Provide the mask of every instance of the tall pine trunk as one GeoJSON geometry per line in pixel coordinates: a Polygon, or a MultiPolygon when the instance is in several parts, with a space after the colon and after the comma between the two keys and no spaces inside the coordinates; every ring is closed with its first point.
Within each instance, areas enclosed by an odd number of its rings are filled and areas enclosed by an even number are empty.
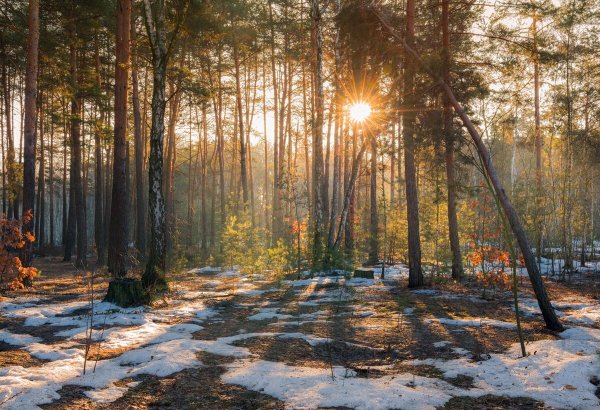
{"type": "MultiPolygon", "coordinates": [[[[39,35],[39,0],[29,0],[27,59],[25,85],[25,107],[24,130],[24,152],[23,175],[23,213],[31,211],[33,215],[35,204],[35,165],[36,143],[37,97],[38,57],[39,35]]],[[[31,262],[32,250],[33,245],[30,243],[25,248],[29,250],[21,253],[21,260],[25,266],[29,266],[31,262]]],[[[32,231],[33,225],[33,218],[28,223],[24,224],[23,231],[32,231]]],[[[42,159],[40,175],[43,181],[43,153],[42,159]]]]}
{"type": "Polygon", "coordinates": [[[132,98],[134,125],[134,149],[135,163],[136,199],[136,214],[135,229],[136,247],[139,253],[140,258],[143,259],[146,253],[146,232],[144,182],[144,145],[142,137],[142,131],[143,125],[141,116],[141,112],[139,96],[139,87],[137,63],[135,50],[136,42],[136,33],[135,18],[132,12],[131,29],[131,36],[132,50],[131,54],[132,66],[131,70],[132,92],[132,98]]]}
{"type": "MultiPolygon", "coordinates": [[[[418,190],[416,177],[414,132],[416,117],[416,98],[414,86],[415,72],[415,64],[413,56],[405,52],[404,93],[402,123],[404,144],[406,197],[407,209],[408,239],[409,277],[409,287],[416,287],[424,285],[421,263],[421,250],[419,226],[419,215],[418,190]]],[[[410,45],[414,45],[415,5],[415,0],[407,0],[406,7],[406,30],[405,34],[406,42],[410,45]]]]}
{"type": "MultiPolygon", "coordinates": [[[[94,239],[96,244],[97,258],[97,266],[103,266],[106,261],[106,255],[104,235],[104,198],[103,191],[104,179],[103,175],[102,136],[102,131],[104,124],[104,110],[100,104],[99,108],[100,112],[94,132],[95,166],[95,186],[94,215],[94,239]]],[[[96,84],[99,90],[102,88],[100,65],[100,60],[98,40],[96,38],[95,51],[96,84]]]]}
{"type": "MultiPolygon", "coordinates": [[[[452,108],[448,98],[444,93],[443,98],[444,105],[443,116],[445,151],[445,159],[447,182],[447,206],[450,248],[452,253],[452,277],[457,280],[461,279],[463,275],[462,255],[461,254],[458,229],[458,222],[456,204],[455,150],[455,142],[453,124],[452,108]]],[[[442,43],[444,62],[444,80],[449,84],[451,63],[450,50],[449,21],[449,6],[450,0],[442,0],[442,43]]]]}
{"type": "Polygon", "coordinates": [[[313,46],[313,73],[315,86],[313,91],[314,95],[315,113],[313,136],[312,193],[312,232],[313,236],[312,253],[312,265],[315,270],[322,263],[322,251],[324,235],[323,232],[323,215],[324,211],[323,196],[323,132],[324,112],[323,73],[323,34],[321,10],[319,0],[312,0],[311,7],[313,46]]]}
{"type": "MultiPolygon", "coordinates": [[[[79,88],[77,49],[73,41],[70,46],[70,69],[72,93],[71,102],[71,154],[72,158],[71,163],[71,187],[73,200],[70,205],[69,210],[71,217],[71,208],[74,208],[74,224],[69,223],[71,233],[76,224],[76,234],[77,252],[76,267],[86,268],[87,262],[87,230],[82,175],[81,123],[81,115],[82,101],[79,88]]],[[[72,38],[75,38],[74,18],[69,24],[69,30],[72,38]]]]}
{"type": "Polygon", "coordinates": [[[129,203],[128,180],[128,146],[126,138],[127,130],[128,82],[130,51],[130,36],[131,0],[118,0],[117,7],[116,56],[115,65],[115,84],[113,162],[113,182],[112,187],[110,228],[108,248],[108,268],[114,278],[125,278],[129,267],[128,247],[129,231],[129,203]]]}

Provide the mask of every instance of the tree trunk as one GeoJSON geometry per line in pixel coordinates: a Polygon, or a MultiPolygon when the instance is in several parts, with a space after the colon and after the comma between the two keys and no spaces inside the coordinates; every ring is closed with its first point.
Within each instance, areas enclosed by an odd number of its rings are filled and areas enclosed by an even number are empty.
{"type": "MultiPolygon", "coordinates": [[[[104,206],[103,187],[104,183],[103,170],[102,141],[101,141],[105,118],[104,110],[99,103],[100,114],[96,125],[94,134],[95,154],[95,188],[94,215],[94,239],[96,244],[97,258],[97,266],[103,266],[106,261],[106,255],[104,235],[104,206]]],[[[95,52],[96,85],[100,91],[102,88],[100,67],[101,63],[100,60],[98,40],[96,38],[95,52]]]]}
{"type": "MultiPolygon", "coordinates": [[[[334,43],[334,95],[332,105],[334,112],[334,146],[332,193],[328,239],[328,250],[332,250],[335,242],[336,224],[339,212],[341,185],[341,165],[342,145],[341,143],[343,128],[342,124],[343,118],[341,107],[340,82],[341,66],[340,35],[340,29],[335,30],[334,43]]],[[[340,0],[336,0],[335,4],[337,13],[340,7],[340,0]]]]}
{"type": "Polygon", "coordinates": [[[67,259],[67,246],[68,214],[67,184],[67,171],[68,137],[68,128],[66,110],[66,103],[64,99],[62,99],[63,115],[64,120],[63,129],[63,164],[62,187],[62,212],[61,241],[64,248],[64,261],[70,260],[71,254],[70,252],[67,259]]]}
{"type": "MultiPolygon", "coordinates": [[[[455,152],[455,142],[453,126],[452,106],[444,93],[443,98],[444,106],[443,117],[445,148],[445,156],[447,183],[447,209],[448,217],[449,239],[452,256],[452,278],[459,281],[463,275],[462,257],[460,248],[456,202],[455,152]]],[[[450,80],[450,68],[451,64],[450,49],[449,20],[449,6],[450,0],[442,0],[442,43],[444,62],[444,79],[448,84],[450,80]]]]}
{"type": "MultiPolygon", "coordinates": [[[[36,143],[37,98],[38,59],[39,37],[39,0],[29,0],[28,25],[27,64],[26,68],[25,89],[24,146],[23,187],[23,214],[30,211],[33,215],[35,204],[35,165],[36,143]]],[[[31,262],[33,244],[28,243],[26,247],[27,251],[21,253],[21,260],[25,266],[29,266],[31,262]]],[[[33,227],[33,218],[27,223],[23,225],[23,231],[32,231],[33,227]]],[[[43,159],[42,159],[40,175],[43,177],[43,159]]]]}
{"type": "MultiPolygon", "coordinates": [[[[406,197],[407,209],[408,239],[409,277],[409,287],[418,287],[424,285],[421,263],[421,251],[419,225],[419,210],[414,149],[414,130],[416,118],[416,99],[414,87],[415,69],[414,57],[409,53],[405,53],[404,94],[402,122],[404,144],[406,197]]],[[[415,0],[407,0],[406,7],[406,31],[405,35],[406,41],[411,47],[414,43],[415,0]]]]}
{"type": "Polygon", "coordinates": [[[150,134],[149,185],[150,246],[148,258],[142,280],[145,290],[150,293],[167,289],[167,284],[164,273],[166,262],[165,247],[165,207],[162,187],[163,165],[163,151],[165,104],[165,88],[168,57],[166,45],[164,21],[164,3],[155,1],[153,8],[150,0],[144,0],[145,22],[152,50],[153,76],[153,93],[151,106],[152,112],[152,122],[150,134]]]}
{"type": "Polygon", "coordinates": [[[130,33],[131,11],[131,0],[119,0],[117,4],[117,18],[115,74],[114,132],[113,165],[113,182],[112,186],[110,227],[108,253],[108,268],[115,279],[125,278],[129,268],[128,246],[129,232],[129,201],[127,163],[128,163],[127,124],[128,90],[128,80],[130,56],[130,33]]]}
{"type": "MultiPolygon", "coordinates": [[[[371,150],[370,183],[370,214],[369,237],[369,248],[368,263],[372,265],[378,262],[379,253],[378,228],[378,212],[377,189],[377,145],[376,136],[371,136],[370,141],[371,150]]],[[[381,183],[384,183],[382,179],[381,183]]]]}
{"type": "MultiPolygon", "coordinates": [[[[55,245],[55,208],[54,204],[55,200],[54,184],[55,186],[54,173],[54,121],[50,120],[50,147],[49,152],[50,156],[49,161],[49,177],[48,175],[49,184],[49,244],[52,249],[55,245]]],[[[53,97],[51,92],[50,104],[51,110],[53,106],[53,97]]]]}
{"type": "Polygon", "coordinates": [[[240,65],[238,45],[236,41],[233,42],[233,54],[235,70],[236,103],[237,111],[238,125],[240,154],[240,179],[241,183],[243,208],[244,212],[247,211],[249,203],[248,178],[247,171],[247,151],[245,135],[244,120],[242,98],[240,72],[240,65]]]}
{"type": "Polygon", "coordinates": [[[272,231],[271,243],[276,244],[281,235],[280,183],[279,154],[279,143],[278,139],[279,131],[279,93],[276,66],[275,43],[275,26],[273,18],[273,9],[272,4],[273,0],[269,0],[269,17],[271,36],[271,71],[273,87],[274,137],[273,172],[273,188],[272,211],[271,233],[272,231]]]}
{"type": "Polygon", "coordinates": [[[3,40],[2,49],[2,72],[1,72],[4,102],[5,125],[7,145],[6,161],[8,192],[8,210],[7,214],[8,218],[13,218],[17,219],[19,217],[17,209],[18,207],[18,197],[16,177],[15,171],[16,171],[14,140],[12,124],[12,116],[11,93],[8,69],[8,60],[6,54],[6,47],[3,40]]]}
{"type": "Polygon", "coordinates": [[[334,243],[334,250],[338,246],[342,238],[342,233],[348,240],[348,232],[347,228],[352,225],[352,221],[348,222],[352,215],[352,208],[355,188],[361,161],[367,146],[366,142],[363,142],[357,156],[353,161],[352,165],[352,169],[349,173],[344,195],[340,222],[336,239],[334,243]]]}
{"type": "MultiPolygon", "coordinates": [[[[36,239],[38,249],[42,249],[45,244],[45,191],[46,180],[45,179],[45,154],[44,133],[44,125],[43,116],[40,115],[39,124],[40,146],[38,178],[37,210],[35,214],[37,238],[36,239]]],[[[41,113],[43,113],[43,103],[40,101],[41,113]]],[[[40,94],[40,100],[41,100],[41,92],[40,94]]]]}
{"type": "Polygon", "coordinates": [[[535,154],[536,162],[536,190],[535,194],[536,198],[535,203],[536,205],[534,223],[535,226],[536,254],[538,262],[541,262],[543,227],[543,221],[542,217],[543,211],[543,176],[542,147],[543,143],[542,139],[540,123],[540,100],[539,63],[539,59],[537,47],[537,15],[534,11],[532,26],[533,40],[534,88],[534,119],[535,123],[534,132],[535,154]]]}
{"type": "MultiPolygon", "coordinates": [[[[82,103],[79,89],[77,50],[74,43],[70,44],[70,64],[71,86],[73,91],[71,99],[71,143],[72,169],[71,173],[72,181],[71,185],[73,192],[74,213],[76,225],[77,237],[77,253],[76,266],[82,268],[87,267],[87,232],[84,196],[83,190],[82,173],[81,132],[81,111],[82,103]]],[[[74,19],[69,23],[72,39],[75,35],[74,19]]]]}
{"type": "Polygon", "coordinates": [[[131,70],[132,92],[132,98],[134,125],[134,140],[135,162],[136,198],[136,247],[139,253],[140,259],[144,259],[146,252],[146,232],[144,184],[144,145],[142,137],[142,128],[144,127],[141,116],[140,107],[137,62],[135,50],[136,44],[136,32],[135,17],[132,12],[131,31],[131,38],[132,50],[131,54],[132,66],[131,70]]]}
{"type": "Polygon", "coordinates": [[[322,261],[322,249],[324,236],[323,231],[323,178],[323,110],[324,97],[323,88],[323,34],[321,12],[319,0],[312,0],[311,7],[313,46],[314,57],[313,64],[313,71],[315,88],[313,90],[315,102],[315,118],[313,136],[312,192],[312,200],[313,204],[312,215],[312,228],[313,232],[312,245],[312,268],[316,270],[322,261]]]}
{"type": "Polygon", "coordinates": [[[165,209],[166,215],[166,252],[172,250],[176,233],[175,197],[174,190],[175,167],[176,157],[176,133],[175,131],[179,115],[179,111],[181,95],[180,81],[178,79],[177,84],[172,84],[171,93],[172,97],[169,101],[169,115],[167,131],[167,155],[165,165],[165,177],[166,205],[165,209]]]}

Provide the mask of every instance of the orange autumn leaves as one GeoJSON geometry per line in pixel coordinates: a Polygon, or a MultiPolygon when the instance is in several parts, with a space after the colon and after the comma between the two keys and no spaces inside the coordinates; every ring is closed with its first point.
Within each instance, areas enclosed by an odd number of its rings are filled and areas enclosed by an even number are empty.
{"type": "Polygon", "coordinates": [[[21,259],[17,256],[12,256],[14,252],[22,250],[26,245],[35,241],[35,236],[30,232],[22,232],[21,228],[32,220],[32,213],[28,210],[20,220],[9,219],[3,214],[0,218],[0,285],[10,290],[16,290],[25,288],[25,286],[33,283],[33,279],[40,274],[36,268],[30,267],[23,267],[21,259]]]}
{"type": "MultiPolygon", "coordinates": [[[[512,266],[512,261],[510,252],[501,248],[503,242],[502,228],[498,223],[494,223],[493,216],[496,210],[492,200],[485,190],[478,200],[474,200],[471,204],[471,208],[481,217],[477,219],[481,221],[472,234],[472,240],[469,244],[469,249],[467,257],[474,270],[476,280],[483,285],[484,288],[501,289],[507,289],[511,286],[510,273],[512,266]]],[[[517,261],[520,266],[524,266],[524,262],[521,256],[517,261]]]]}
{"type": "Polygon", "coordinates": [[[476,268],[475,276],[477,281],[481,282],[484,287],[499,288],[503,289],[508,288],[510,283],[508,274],[505,269],[510,268],[511,264],[509,253],[490,245],[485,245],[476,247],[471,243],[472,248],[468,256],[470,261],[476,268]]]}

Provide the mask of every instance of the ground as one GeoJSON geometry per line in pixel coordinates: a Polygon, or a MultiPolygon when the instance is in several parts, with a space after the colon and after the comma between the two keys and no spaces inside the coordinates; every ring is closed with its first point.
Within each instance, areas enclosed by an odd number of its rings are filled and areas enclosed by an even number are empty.
{"type": "Polygon", "coordinates": [[[252,409],[314,408],[362,409],[593,409],[600,405],[600,307],[597,271],[589,270],[566,281],[546,280],[553,303],[567,330],[559,335],[546,330],[525,277],[521,279],[519,298],[528,357],[521,358],[510,291],[485,292],[471,281],[459,284],[433,277],[431,288],[406,290],[405,268],[399,265],[387,270],[385,280],[347,279],[340,277],[276,278],[267,274],[245,275],[234,269],[202,268],[171,275],[171,292],[152,306],[123,309],[101,301],[107,287],[107,277],[97,272],[91,285],[91,276],[48,257],[35,262],[44,272],[33,289],[0,297],[0,408],[100,409],[151,408],[252,409]]]}

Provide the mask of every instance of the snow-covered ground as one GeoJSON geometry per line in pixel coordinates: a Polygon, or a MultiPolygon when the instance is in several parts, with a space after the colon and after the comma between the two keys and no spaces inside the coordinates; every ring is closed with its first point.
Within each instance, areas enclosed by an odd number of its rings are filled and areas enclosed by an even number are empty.
{"type": "MultiPolygon", "coordinates": [[[[456,396],[480,396],[490,394],[512,397],[530,397],[557,408],[591,409],[600,404],[591,378],[600,376],[600,303],[590,299],[555,301],[554,305],[562,320],[570,327],[556,339],[537,340],[526,345],[530,356],[521,359],[519,344],[515,344],[504,353],[492,353],[486,361],[474,361],[470,352],[449,339],[431,343],[435,349],[451,349],[459,358],[444,360],[434,357],[406,362],[411,366],[427,364],[436,368],[447,378],[463,375],[473,377],[473,388],[458,387],[441,378],[418,376],[406,370],[376,378],[359,378],[354,370],[338,366],[328,368],[289,364],[265,360],[236,343],[254,338],[293,339],[303,340],[314,347],[332,340],[305,332],[248,332],[240,328],[230,335],[206,340],[193,337],[196,332],[228,320],[221,308],[209,308],[208,300],[234,296],[238,307],[249,310],[245,319],[248,326],[293,325],[328,322],[346,314],[363,321],[351,325],[357,329],[377,331],[383,324],[370,322],[379,314],[374,304],[355,303],[364,292],[382,294],[390,289],[389,280],[404,275],[403,267],[386,268],[386,280],[348,279],[341,277],[317,277],[271,284],[263,276],[247,277],[234,270],[225,271],[215,268],[203,268],[189,271],[204,278],[202,289],[188,290],[182,282],[164,307],[123,309],[108,303],[96,302],[93,309],[92,356],[96,347],[115,353],[100,361],[88,360],[84,376],[84,342],[89,326],[88,301],[52,302],[48,299],[20,298],[0,302],[0,316],[23,323],[20,333],[0,329],[0,341],[19,347],[44,363],[32,367],[10,366],[0,367],[0,408],[26,409],[57,400],[62,386],[74,384],[87,387],[86,396],[95,403],[111,403],[138,385],[139,381],[114,384],[121,380],[147,374],[164,377],[186,369],[204,366],[196,353],[203,352],[235,358],[226,368],[221,381],[264,393],[284,401],[291,408],[308,409],[331,406],[344,406],[357,409],[434,409],[456,396]],[[40,337],[26,333],[27,327],[45,327],[57,341],[48,344],[40,337]],[[284,306],[276,300],[269,300],[269,292],[287,291],[293,299],[284,306]],[[347,310],[334,311],[325,307],[329,303],[344,303],[347,310]],[[316,310],[298,314],[299,308],[316,310]]],[[[442,325],[451,328],[464,328],[486,326],[512,330],[515,323],[484,317],[433,318],[416,315],[414,307],[406,307],[396,314],[421,322],[424,327],[442,325]]],[[[433,298],[462,298],[478,304],[478,298],[425,289],[411,294],[433,298]]],[[[540,313],[534,299],[521,298],[521,312],[534,317],[540,313]]],[[[369,345],[345,344],[369,349],[369,345]]]]}

